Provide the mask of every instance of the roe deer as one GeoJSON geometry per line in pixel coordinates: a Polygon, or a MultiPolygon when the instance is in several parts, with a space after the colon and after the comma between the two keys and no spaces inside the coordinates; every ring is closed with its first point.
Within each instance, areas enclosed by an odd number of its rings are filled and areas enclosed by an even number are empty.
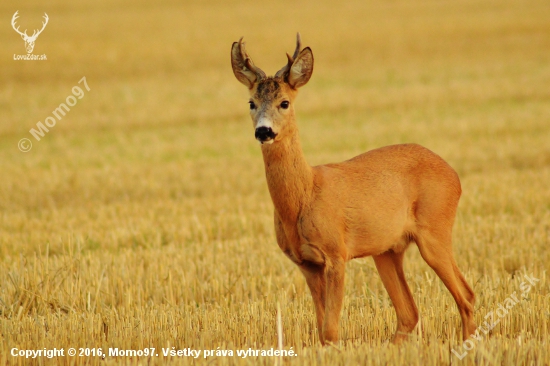
{"type": "Polygon", "coordinates": [[[231,55],[232,68],[237,79],[250,90],[250,112],[255,130],[255,137],[261,144],[268,187],[275,208],[274,219],[277,242],[282,251],[298,266],[305,277],[315,305],[319,337],[322,344],[338,341],[339,321],[344,292],[345,263],[354,258],[373,256],[376,267],[394,306],[398,322],[392,342],[401,343],[418,323],[418,311],[403,272],[403,256],[410,242],[416,243],[423,258],[442,280],[456,302],[463,323],[463,340],[467,339],[477,328],[473,320],[475,295],[456,265],[451,248],[451,232],[461,191],[460,182],[456,172],[440,157],[424,147],[414,144],[405,144],[382,147],[343,162],[312,167],[307,164],[301,148],[295,116],[294,103],[299,88],[307,83],[313,72],[313,56],[310,47],[300,49],[300,34],[293,57],[287,54],[288,62],[274,77],[269,77],[254,64],[246,52],[242,39],[232,44],[231,55]]]}

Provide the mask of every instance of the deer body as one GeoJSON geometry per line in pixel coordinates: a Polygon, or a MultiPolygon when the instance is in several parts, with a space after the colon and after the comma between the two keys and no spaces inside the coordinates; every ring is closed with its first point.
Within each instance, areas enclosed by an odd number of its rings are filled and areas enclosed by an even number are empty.
{"type": "Polygon", "coordinates": [[[463,336],[466,340],[476,329],[473,319],[474,294],[457,267],[451,250],[451,232],[461,191],[458,175],[442,158],[425,148],[415,144],[394,145],[373,150],[341,163],[311,167],[307,163],[301,148],[293,106],[298,88],[309,81],[313,67],[313,56],[309,48],[300,51],[300,37],[293,57],[288,55],[288,64],[273,77],[268,77],[254,65],[245,51],[242,41],[234,43],[232,49],[232,66],[237,79],[248,87],[251,95],[250,103],[256,138],[260,140],[269,191],[275,208],[274,219],[277,241],[280,248],[302,270],[312,295],[316,311],[319,336],[322,343],[337,341],[340,315],[344,292],[345,263],[354,258],[373,256],[377,268],[396,310],[398,321],[394,342],[401,342],[414,328],[418,320],[418,312],[404,276],[402,263],[404,251],[411,242],[417,243],[422,256],[443,281],[455,299],[463,322],[463,336]]]}
{"type": "MultiPolygon", "coordinates": [[[[379,254],[387,251],[402,252],[414,238],[422,221],[447,221],[454,218],[443,215],[451,209],[453,214],[460,195],[460,184],[457,175],[441,158],[419,145],[409,144],[390,146],[368,152],[343,163],[323,165],[311,168],[302,166],[309,174],[302,177],[289,177],[296,165],[270,164],[266,170],[267,181],[281,229],[285,232],[293,232],[288,237],[298,239],[283,249],[293,261],[299,264],[310,259],[303,257],[300,247],[304,245],[313,246],[321,258],[330,257],[323,246],[317,245],[325,239],[341,244],[337,246],[338,255],[346,260],[379,254]],[[437,217],[422,217],[423,209],[435,200],[443,206],[437,217]],[[441,187],[439,180],[442,174],[447,175],[447,185],[441,187]],[[431,198],[421,197],[424,191],[431,191],[431,198]],[[415,182],[408,179],[412,175],[417,176],[415,182]],[[280,188],[284,186],[288,187],[288,192],[280,188]],[[416,175],[415,170],[421,174],[416,175]]],[[[270,156],[277,145],[266,145],[262,148],[267,161],[273,161],[270,156]]],[[[434,213],[432,209],[425,214],[434,213]]]]}

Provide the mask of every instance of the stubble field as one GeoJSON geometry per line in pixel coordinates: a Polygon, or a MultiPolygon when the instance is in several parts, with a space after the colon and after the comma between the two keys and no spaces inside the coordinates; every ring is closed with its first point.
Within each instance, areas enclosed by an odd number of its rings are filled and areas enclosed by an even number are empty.
{"type": "Polygon", "coordinates": [[[213,0],[193,3],[136,1],[40,2],[7,0],[0,7],[0,364],[123,364],[270,365],[280,361],[274,357],[237,357],[236,350],[277,348],[277,307],[279,303],[285,348],[298,354],[280,362],[293,365],[440,365],[549,365],[550,353],[550,3],[545,0],[507,1],[352,1],[336,6],[330,1],[258,3],[213,0]],[[316,62],[313,77],[301,91],[296,108],[304,152],[311,165],[344,160],[368,150],[390,144],[416,142],[438,153],[458,171],[464,189],[454,229],[454,252],[459,266],[476,293],[476,322],[483,326],[478,338],[462,346],[460,318],[452,297],[412,245],[406,256],[405,271],[422,319],[410,341],[399,347],[388,344],[396,325],[395,312],[370,257],[348,263],[340,345],[323,348],[318,343],[312,302],[302,274],[277,247],[273,227],[273,209],[265,181],[262,158],[248,114],[248,93],[232,74],[229,55],[231,43],[243,35],[255,64],[272,74],[286,63],[285,53],[293,50],[296,30],[301,32],[304,45],[312,47],[316,62]],[[37,40],[34,54],[47,54],[47,61],[14,61],[12,54],[26,54],[23,42],[10,26],[10,18],[18,9],[21,29],[39,28],[45,11],[51,20],[37,40]],[[90,89],[38,141],[28,132],[63,103],[84,76],[90,89]],[[157,357],[67,357],[69,347],[133,350],[156,349],[157,357]],[[65,357],[30,359],[11,355],[13,350],[65,349],[65,357]],[[199,357],[163,357],[163,348],[203,350],[199,357]],[[32,150],[21,153],[17,143],[24,137],[32,142],[32,150]],[[521,300],[505,311],[500,309],[512,295],[521,300]],[[232,350],[236,356],[216,356],[216,350],[232,350]],[[489,313],[498,324],[488,330],[489,313]],[[212,357],[204,358],[204,350],[214,350],[212,357]]]}

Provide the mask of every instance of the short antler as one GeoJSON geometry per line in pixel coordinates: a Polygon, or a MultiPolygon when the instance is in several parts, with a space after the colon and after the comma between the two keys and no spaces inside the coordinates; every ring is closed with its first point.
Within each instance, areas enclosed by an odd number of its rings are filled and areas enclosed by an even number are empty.
{"type": "Polygon", "coordinates": [[[241,54],[241,56],[244,61],[246,67],[251,71],[255,73],[258,80],[260,80],[266,77],[266,74],[261,69],[254,65],[253,61],[252,60],[246,52],[245,48],[245,44],[243,41],[242,43],[243,37],[239,40],[239,50],[241,54]]]}
{"type": "Polygon", "coordinates": [[[286,75],[289,71],[294,61],[299,54],[301,49],[301,39],[299,31],[297,34],[296,48],[292,57],[287,53],[287,57],[288,61],[286,65],[275,74],[275,77],[279,78],[281,77],[286,78],[286,75]]]}
{"type": "Polygon", "coordinates": [[[22,36],[28,37],[25,29],[25,32],[23,32],[19,31],[19,26],[16,27],[16,21],[19,17],[18,15],[18,11],[16,11],[12,18],[11,24],[13,28],[16,32],[22,36]]]}

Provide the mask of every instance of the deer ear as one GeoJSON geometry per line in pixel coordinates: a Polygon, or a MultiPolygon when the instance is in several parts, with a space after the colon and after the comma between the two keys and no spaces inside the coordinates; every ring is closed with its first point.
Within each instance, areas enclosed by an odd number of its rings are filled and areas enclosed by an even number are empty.
{"type": "Polygon", "coordinates": [[[304,85],[308,82],[312,74],[314,61],[312,52],[310,48],[306,46],[300,53],[293,62],[289,72],[288,78],[288,82],[290,86],[294,89],[299,88],[304,85]]]}
{"type": "Polygon", "coordinates": [[[254,71],[249,68],[250,65],[253,65],[250,59],[244,50],[244,46],[242,39],[238,42],[234,42],[232,46],[231,53],[231,62],[233,71],[236,78],[243,84],[248,88],[251,89],[258,78],[258,74],[254,71]]]}

